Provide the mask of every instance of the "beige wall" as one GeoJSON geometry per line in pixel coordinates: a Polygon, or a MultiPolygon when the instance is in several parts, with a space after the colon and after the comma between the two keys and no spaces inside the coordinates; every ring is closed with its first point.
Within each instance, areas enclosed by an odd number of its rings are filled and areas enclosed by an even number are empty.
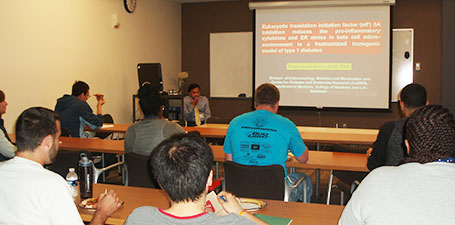
{"type": "MultiPolygon", "coordinates": [[[[165,89],[177,88],[176,74],[181,71],[181,4],[168,0],[137,0],[137,9],[132,15],[125,12],[122,0],[16,0],[12,1],[0,0],[0,74],[1,78],[0,89],[6,93],[8,104],[7,113],[3,116],[6,127],[10,133],[17,117],[25,109],[32,106],[41,106],[53,109],[57,98],[66,93],[70,94],[72,85],[75,80],[84,80],[91,86],[91,93],[103,93],[106,97],[106,103],[103,108],[103,113],[111,113],[117,123],[131,123],[131,95],[137,91],[138,86],[136,64],[143,62],[161,62],[165,89]],[[120,22],[120,29],[112,29],[112,14],[116,14],[120,22]]],[[[88,102],[96,111],[96,100],[92,97],[88,102]]]]}

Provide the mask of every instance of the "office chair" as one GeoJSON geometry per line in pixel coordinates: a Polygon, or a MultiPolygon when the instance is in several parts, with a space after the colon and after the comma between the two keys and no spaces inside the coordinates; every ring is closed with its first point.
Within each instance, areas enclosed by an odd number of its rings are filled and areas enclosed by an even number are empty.
{"type": "Polygon", "coordinates": [[[259,166],[253,166],[243,165],[230,161],[226,161],[224,164],[224,175],[225,173],[224,182],[225,190],[239,197],[258,198],[276,200],[283,200],[288,203],[291,192],[302,182],[304,186],[303,197],[305,203],[307,198],[306,188],[307,184],[305,178],[301,177],[294,185],[290,185],[288,179],[285,175],[284,169],[281,165],[259,166]]]}
{"type": "Polygon", "coordinates": [[[125,160],[126,166],[128,170],[128,185],[138,187],[155,188],[159,189],[160,187],[157,182],[154,178],[149,168],[149,161],[150,157],[137,154],[135,153],[129,152],[125,154],[125,160]]]}
{"type": "MultiPolygon", "coordinates": [[[[46,168],[60,175],[64,178],[66,177],[69,168],[75,168],[77,172],[79,158],[79,154],[82,152],[86,154],[90,159],[91,155],[88,151],[81,151],[79,152],[63,150],[59,150],[57,154],[56,158],[52,164],[46,165],[46,168]]],[[[71,132],[67,127],[63,126],[61,126],[61,136],[64,137],[71,137],[71,132]]]]}
{"type": "Polygon", "coordinates": [[[101,175],[107,171],[115,167],[120,166],[118,167],[122,166],[124,170],[124,174],[123,175],[127,178],[123,179],[125,180],[125,186],[128,186],[128,170],[126,166],[125,162],[119,162],[115,163],[103,168],[97,168],[93,162],[92,160],[91,168],[92,166],[93,176],[93,183],[98,183],[98,180],[101,175]]]}
{"type": "MultiPolygon", "coordinates": [[[[112,138],[113,136],[113,132],[101,132],[99,131],[95,133],[95,137],[97,137],[101,139],[104,139],[111,135],[111,139],[114,139],[112,138]]],[[[109,114],[104,114],[103,117],[103,123],[114,123],[113,117],[109,114]]]]}

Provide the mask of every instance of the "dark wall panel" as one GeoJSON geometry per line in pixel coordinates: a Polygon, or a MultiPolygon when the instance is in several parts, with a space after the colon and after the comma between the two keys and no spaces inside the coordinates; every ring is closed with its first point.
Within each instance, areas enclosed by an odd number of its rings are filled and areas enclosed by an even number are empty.
{"type": "MultiPolygon", "coordinates": [[[[237,1],[202,3],[187,3],[182,5],[182,69],[190,74],[189,83],[194,82],[199,83],[202,88],[201,93],[209,97],[210,84],[209,51],[209,33],[214,32],[231,32],[252,31],[254,26],[254,13],[248,9],[249,0],[241,0],[237,1]]],[[[430,103],[441,104],[441,47],[442,29],[441,20],[442,0],[398,0],[392,14],[392,23],[394,28],[415,28],[414,62],[419,62],[423,65],[421,71],[415,72],[415,81],[427,87],[430,103]]],[[[291,119],[298,125],[319,126],[326,126],[331,127],[338,122],[339,126],[346,123],[348,127],[369,128],[377,128],[386,121],[398,118],[399,111],[397,105],[393,103],[391,112],[358,112],[303,110],[280,110],[279,113],[291,119]]],[[[247,100],[219,99],[211,99],[210,101],[213,117],[210,122],[228,123],[231,119],[240,114],[251,110],[252,102],[247,100]]]]}
{"type": "Polygon", "coordinates": [[[443,0],[443,39],[442,37],[444,47],[442,50],[442,104],[446,107],[452,112],[455,112],[455,90],[454,86],[455,82],[455,42],[455,13],[454,15],[455,7],[455,1],[451,0],[443,0]]]}

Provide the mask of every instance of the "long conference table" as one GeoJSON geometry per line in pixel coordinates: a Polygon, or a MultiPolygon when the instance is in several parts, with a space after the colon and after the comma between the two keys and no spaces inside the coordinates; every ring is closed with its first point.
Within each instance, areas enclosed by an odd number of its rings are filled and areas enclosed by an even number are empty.
{"type": "MultiPolygon", "coordinates": [[[[333,181],[333,170],[368,172],[367,163],[367,158],[364,154],[335,152],[315,151],[309,150],[309,160],[304,164],[298,162],[293,158],[286,163],[287,167],[294,172],[296,168],[309,169],[316,169],[329,170],[330,174],[328,186],[327,199],[327,204],[329,204],[332,183],[333,181]]],[[[59,148],[62,150],[76,151],[85,150],[91,152],[109,153],[122,155],[125,154],[124,147],[124,140],[94,139],[87,139],[67,137],[60,137],[60,144],[59,148]]],[[[225,161],[225,154],[223,151],[223,146],[212,145],[211,147],[214,155],[214,160],[216,163],[216,169],[215,174],[218,175],[218,164],[225,161]]],[[[316,180],[316,188],[319,188],[320,179],[317,175],[316,180]]],[[[14,135],[10,136],[14,139],[14,135]]]]}
{"type": "MultiPolygon", "coordinates": [[[[311,169],[338,170],[367,172],[369,171],[366,165],[367,161],[366,156],[362,154],[350,153],[315,151],[309,150],[309,159],[307,163],[303,164],[299,163],[295,160],[291,160],[286,163],[288,167],[311,169]]],[[[67,137],[60,137],[61,142],[59,148],[63,150],[75,151],[86,150],[90,152],[95,152],[119,154],[125,154],[124,147],[124,140],[92,139],[87,139],[67,137]]],[[[219,162],[225,162],[225,154],[222,150],[223,146],[213,145],[211,146],[214,156],[214,161],[219,162]]]]}
{"type": "MultiPolygon", "coordinates": [[[[313,127],[301,126],[297,127],[300,132],[304,142],[321,143],[354,144],[371,145],[376,139],[378,133],[378,129],[368,129],[346,128],[313,127]]],[[[189,132],[193,131],[197,131],[201,133],[201,136],[211,138],[225,138],[229,124],[204,124],[204,125],[193,127],[183,127],[185,131],[189,132]]],[[[105,124],[102,128],[96,131],[110,132],[125,133],[128,128],[131,124],[105,124]]]]}
{"type": "MultiPolygon", "coordinates": [[[[294,157],[286,163],[287,166],[293,173],[296,168],[311,169],[318,169],[329,170],[330,172],[327,195],[327,205],[329,204],[333,179],[333,170],[355,171],[368,172],[366,156],[362,154],[333,152],[315,151],[309,151],[309,160],[304,164],[297,162],[294,157]]],[[[124,140],[86,139],[66,137],[61,137],[60,149],[65,150],[76,151],[85,150],[93,152],[110,153],[123,155],[125,154],[124,147],[124,140]]],[[[211,147],[214,155],[214,160],[216,163],[216,169],[215,173],[217,178],[219,173],[218,171],[219,163],[225,161],[225,154],[223,150],[223,146],[212,145],[211,147]]],[[[320,180],[319,175],[316,178],[316,188],[319,188],[320,180]]]]}
{"type": "MultiPolygon", "coordinates": [[[[287,202],[272,200],[265,200],[268,206],[254,213],[280,217],[292,218],[292,224],[306,224],[329,225],[336,225],[344,207],[336,205],[308,204],[308,203],[287,202]]],[[[142,206],[153,206],[166,209],[170,206],[169,198],[164,191],[157,189],[133,187],[115,185],[101,184],[94,184],[94,188],[93,197],[97,196],[105,191],[105,188],[109,190],[113,189],[116,193],[120,200],[124,201],[124,205],[120,209],[110,216],[106,222],[106,224],[114,224],[123,225],[129,214],[136,208],[142,206]]],[[[79,212],[83,221],[88,222],[93,218],[94,211],[82,209],[78,207],[79,212]]],[[[76,199],[76,203],[80,203],[80,199],[76,199]]]]}

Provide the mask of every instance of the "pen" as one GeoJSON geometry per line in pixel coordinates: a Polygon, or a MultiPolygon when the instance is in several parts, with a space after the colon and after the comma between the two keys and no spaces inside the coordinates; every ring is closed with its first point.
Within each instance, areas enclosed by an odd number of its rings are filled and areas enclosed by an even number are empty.
{"type": "Polygon", "coordinates": [[[224,198],[224,197],[220,195],[220,198],[225,202],[227,202],[226,198],[224,198]]]}

